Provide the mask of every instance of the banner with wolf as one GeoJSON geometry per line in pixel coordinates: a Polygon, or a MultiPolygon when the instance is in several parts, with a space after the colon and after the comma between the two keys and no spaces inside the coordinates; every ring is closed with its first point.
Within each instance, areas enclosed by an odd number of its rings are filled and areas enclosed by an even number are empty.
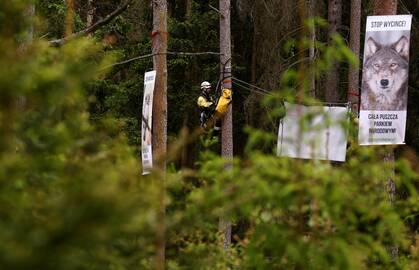
{"type": "Polygon", "coordinates": [[[152,148],[152,119],[153,99],[155,84],[156,75],[156,71],[145,72],[144,81],[144,86],[143,103],[141,121],[141,125],[142,129],[141,134],[141,149],[142,159],[143,175],[149,174],[151,169],[153,165],[152,148]]]}
{"type": "Polygon", "coordinates": [[[410,34],[412,15],[396,15],[392,16],[367,16],[362,80],[360,110],[359,119],[359,145],[378,145],[401,144],[405,144],[405,137],[407,106],[408,77],[409,67],[409,54],[410,34]]]}

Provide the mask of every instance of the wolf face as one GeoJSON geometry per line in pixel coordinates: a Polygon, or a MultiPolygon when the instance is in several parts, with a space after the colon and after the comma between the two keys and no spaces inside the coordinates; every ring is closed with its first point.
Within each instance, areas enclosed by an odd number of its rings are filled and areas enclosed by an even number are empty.
{"type": "Polygon", "coordinates": [[[378,43],[371,37],[367,40],[365,54],[365,59],[363,74],[363,85],[361,101],[361,109],[368,110],[406,110],[408,69],[409,41],[404,35],[397,42],[388,46],[384,46],[378,43]]]}

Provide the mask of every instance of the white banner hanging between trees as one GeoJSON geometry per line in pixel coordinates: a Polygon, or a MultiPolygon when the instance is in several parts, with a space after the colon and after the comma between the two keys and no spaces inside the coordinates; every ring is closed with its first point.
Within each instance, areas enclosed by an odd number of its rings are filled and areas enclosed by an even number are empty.
{"type": "Polygon", "coordinates": [[[143,98],[142,117],[141,121],[142,125],[141,138],[141,147],[142,161],[143,175],[149,174],[153,166],[152,143],[152,121],[153,99],[154,91],[156,75],[156,71],[145,72],[144,81],[144,93],[143,98]]]}
{"type": "Polygon", "coordinates": [[[412,15],[394,15],[390,16],[367,16],[364,54],[363,73],[361,93],[361,102],[359,120],[359,145],[372,145],[405,144],[405,137],[407,106],[408,74],[409,66],[409,50],[411,23],[412,15]]]}
{"type": "Polygon", "coordinates": [[[286,116],[281,120],[279,128],[277,152],[278,156],[307,159],[314,159],[338,161],[343,162],[346,160],[347,134],[346,126],[348,125],[349,119],[348,115],[349,109],[345,107],[313,106],[307,106],[292,104],[285,102],[286,112],[286,116]]]}

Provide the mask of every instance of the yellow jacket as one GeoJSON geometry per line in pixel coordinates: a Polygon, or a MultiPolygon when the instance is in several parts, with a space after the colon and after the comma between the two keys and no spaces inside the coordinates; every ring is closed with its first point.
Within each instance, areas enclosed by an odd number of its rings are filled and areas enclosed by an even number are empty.
{"type": "Polygon", "coordinates": [[[197,104],[200,108],[201,107],[207,108],[213,105],[213,102],[211,101],[209,101],[202,96],[199,96],[198,101],[197,99],[197,104]]]}

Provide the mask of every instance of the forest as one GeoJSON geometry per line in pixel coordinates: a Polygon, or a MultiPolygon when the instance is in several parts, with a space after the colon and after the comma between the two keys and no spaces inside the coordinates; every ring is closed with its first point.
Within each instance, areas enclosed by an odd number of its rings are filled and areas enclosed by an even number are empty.
{"type": "Polygon", "coordinates": [[[0,9],[0,269],[78,270],[169,269],[419,269],[419,106],[415,105],[419,98],[419,0],[48,0],[1,0],[0,9]]]}

